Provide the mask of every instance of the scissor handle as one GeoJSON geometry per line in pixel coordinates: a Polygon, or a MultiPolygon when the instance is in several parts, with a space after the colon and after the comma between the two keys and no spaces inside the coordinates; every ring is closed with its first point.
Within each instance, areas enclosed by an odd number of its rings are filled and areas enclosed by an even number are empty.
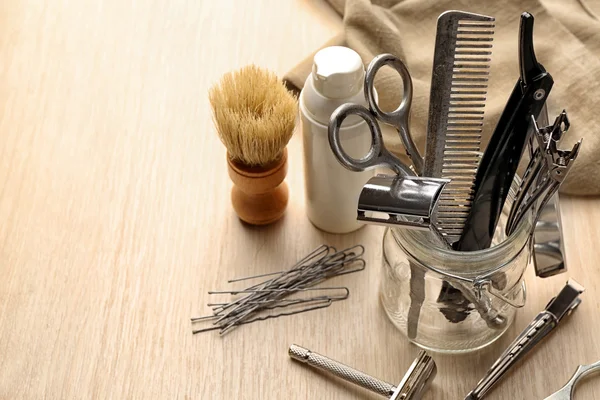
{"type": "Polygon", "coordinates": [[[370,63],[367,69],[364,84],[364,93],[370,108],[376,117],[380,120],[397,128],[404,146],[417,174],[421,176],[423,169],[423,159],[418,150],[408,130],[409,122],[410,108],[412,103],[413,93],[412,79],[408,70],[402,61],[397,57],[391,54],[382,54],[375,57],[370,63]],[[381,110],[377,102],[374,86],[375,77],[380,68],[387,65],[391,67],[401,76],[403,87],[402,101],[396,110],[389,112],[385,112],[381,110]]]}
{"type": "Polygon", "coordinates": [[[328,137],[331,149],[339,162],[346,168],[356,172],[374,168],[378,166],[386,166],[390,168],[399,175],[403,176],[414,175],[411,170],[396,157],[386,150],[383,144],[383,139],[382,134],[374,114],[362,105],[351,103],[347,103],[340,106],[332,113],[328,128],[328,137]],[[366,122],[371,134],[372,144],[367,154],[358,159],[354,158],[346,153],[341,144],[340,133],[340,129],[343,122],[348,115],[356,115],[362,118],[366,122]]]}

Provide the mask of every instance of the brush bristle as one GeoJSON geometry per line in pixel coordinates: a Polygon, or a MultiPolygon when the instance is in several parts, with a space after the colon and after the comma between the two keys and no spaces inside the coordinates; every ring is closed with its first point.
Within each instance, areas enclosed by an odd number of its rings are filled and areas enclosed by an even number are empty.
{"type": "Polygon", "coordinates": [[[253,65],[249,65],[239,70],[225,74],[220,81],[209,90],[209,98],[212,108],[214,121],[220,138],[226,147],[232,160],[251,166],[264,166],[278,159],[293,134],[297,110],[297,100],[285,87],[273,72],[253,65]]]}

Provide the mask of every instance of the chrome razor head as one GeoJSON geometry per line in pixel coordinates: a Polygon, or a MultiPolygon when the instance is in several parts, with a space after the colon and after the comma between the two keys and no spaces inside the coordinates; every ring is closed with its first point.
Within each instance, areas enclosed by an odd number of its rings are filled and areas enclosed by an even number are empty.
{"type": "Polygon", "coordinates": [[[396,227],[401,226],[420,229],[429,229],[431,224],[431,215],[439,198],[442,188],[450,181],[446,179],[439,179],[410,176],[406,177],[383,175],[377,175],[369,180],[364,186],[359,197],[357,213],[357,220],[368,223],[396,227]]]}

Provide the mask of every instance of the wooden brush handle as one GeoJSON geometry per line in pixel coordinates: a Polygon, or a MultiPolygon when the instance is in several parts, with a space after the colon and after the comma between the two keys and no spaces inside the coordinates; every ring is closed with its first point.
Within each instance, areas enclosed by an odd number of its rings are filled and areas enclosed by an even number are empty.
{"type": "Polygon", "coordinates": [[[227,156],[229,175],[234,184],[231,194],[232,204],[239,218],[245,222],[254,225],[265,225],[276,221],[281,218],[287,206],[289,195],[288,187],[284,180],[287,173],[287,149],[285,149],[280,159],[269,165],[258,167],[252,167],[233,161],[227,156]]]}

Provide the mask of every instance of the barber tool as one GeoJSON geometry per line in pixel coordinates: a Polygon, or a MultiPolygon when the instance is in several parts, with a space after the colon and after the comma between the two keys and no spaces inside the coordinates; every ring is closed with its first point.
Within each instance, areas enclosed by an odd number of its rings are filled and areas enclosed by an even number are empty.
{"type": "Polygon", "coordinates": [[[420,399],[429,387],[437,372],[437,368],[435,362],[425,351],[421,351],[408,370],[400,383],[396,386],[380,380],[329,358],[299,346],[292,344],[289,349],[288,353],[291,358],[297,361],[307,364],[316,369],[327,372],[344,380],[350,382],[366,389],[372,392],[393,400],[416,400],[420,399]]]}
{"type": "Polygon", "coordinates": [[[564,248],[564,241],[562,235],[562,226],[560,217],[559,196],[557,191],[550,199],[546,205],[540,211],[539,218],[535,226],[534,235],[534,241],[533,262],[535,270],[539,271],[538,276],[544,277],[554,275],[566,271],[567,267],[564,248]]]}
{"type": "Polygon", "coordinates": [[[423,176],[439,178],[450,178],[451,182],[444,187],[437,206],[437,210],[432,216],[437,227],[450,243],[456,242],[460,237],[471,205],[475,176],[480,157],[480,147],[491,55],[491,51],[495,24],[492,17],[460,11],[447,11],[438,17],[432,76],[426,149],[423,176]]]}
{"type": "Polygon", "coordinates": [[[512,232],[528,210],[535,206],[535,213],[534,223],[537,221],[543,209],[552,196],[556,193],[559,187],[564,180],[578,155],[582,139],[577,142],[571,150],[562,150],[557,148],[557,144],[570,125],[565,110],[556,119],[553,125],[540,129],[532,116],[532,122],[534,129],[534,136],[538,144],[538,148],[535,152],[525,173],[519,194],[509,216],[509,222],[507,226],[507,232],[512,232]]]}
{"type": "MultiPolygon", "coordinates": [[[[364,66],[360,56],[352,49],[340,46],[333,46],[322,49],[314,55],[312,71],[306,81],[299,98],[299,104],[302,126],[306,207],[306,212],[309,219],[318,229],[333,233],[348,233],[365,225],[356,222],[356,205],[359,194],[364,184],[374,175],[375,171],[352,172],[340,165],[333,154],[328,142],[328,123],[332,112],[340,105],[349,102],[367,105],[363,89],[364,74],[364,66]]],[[[344,149],[351,154],[359,155],[370,147],[371,141],[366,122],[358,117],[347,118],[341,129],[341,138],[344,149]]]]}
{"type": "Polygon", "coordinates": [[[507,234],[511,234],[529,210],[533,210],[534,217],[533,222],[535,229],[533,233],[535,242],[534,249],[534,265],[537,276],[544,277],[552,276],[565,271],[566,267],[563,255],[560,220],[556,200],[558,189],[566,177],[578,154],[582,141],[580,140],[569,150],[562,150],[557,148],[558,143],[570,126],[566,111],[562,111],[553,124],[540,128],[532,117],[534,143],[537,144],[526,169],[514,203],[510,211],[506,227],[507,234]]]}
{"type": "Polygon", "coordinates": [[[388,226],[409,226],[414,228],[431,229],[430,217],[443,186],[447,181],[415,177],[408,179],[398,176],[382,175],[380,174],[370,179],[364,186],[358,200],[357,219],[364,222],[388,226]]]}
{"type": "MultiPolygon", "coordinates": [[[[537,276],[545,277],[567,271],[567,264],[565,256],[563,234],[559,201],[559,193],[557,192],[550,197],[546,205],[539,210],[539,218],[535,226],[533,234],[533,241],[534,248],[532,254],[534,267],[536,271],[542,272],[537,276]]],[[[539,126],[545,127],[549,126],[547,107],[545,106],[542,110],[536,121],[539,126]]],[[[529,137],[529,142],[528,147],[530,160],[536,157],[535,152],[537,148],[537,140],[532,133],[529,137]]],[[[511,208],[511,212],[517,208],[513,204],[511,208]]],[[[511,221],[510,214],[507,222],[511,221]]]]}
{"type": "Polygon", "coordinates": [[[490,246],[503,207],[528,138],[527,132],[532,118],[538,118],[553,85],[553,78],[536,59],[533,44],[533,15],[524,12],[521,17],[519,40],[519,54],[520,76],[500,118],[480,163],[475,180],[475,190],[472,205],[460,239],[455,246],[458,251],[471,251],[484,249],[490,246]]]}
{"type": "Polygon", "coordinates": [[[221,336],[238,326],[258,321],[292,315],[328,307],[334,302],[347,299],[350,291],[345,287],[314,287],[331,278],[360,271],[365,268],[364,253],[364,248],[361,244],[338,252],[333,246],[321,245],[297,263],[289,270],[230,280],[231,283],[271,276],[272,278],[246,288],[221,291],[210,291],[209,295],[243,295],[229,302],[214,302],[207,305],[212,308],[212,314],[191,319],[191,323],[213,323],[205,328],[192,330],[194,334],[219,329],[221,336]]]}
{"type": "Polygon", "coordinates": [[[503,377],[506,372],[540,342],[545,337],[554,330],[564,317],[572,312],[581,302],[580,295],[585,289],[571,278],[566,285],[556,297],[552,299],[544,311],[538,314],[530,324],[525,329],[509,346],[492,366],[484,377],[477,385],[475,389],[468,394],[465,400],[475,400],[484,398],[496,383],[503,377]]]}
{"type": "Polygon", "coordinates": [[[252,65],[224,75],[221,80],[210,89],[209,98],[212,107],[213,117],[219,137],[227,149],[228,173],[234,184],[231,194],[234,209],[241,220],[254,225],[262,225],[271,223],[279,219],[283,214],[287,205],[289,195],[287,186],[284,181],[287,171],[287,151],[286,146],[293,133],[297,110],[297,103],[292,93],[288,91],[273,72],[252,65]]]}
{"type": "MultiPolygon", "coordinates": [[[[432,76],[426,150],[423,175],[438,178],[451,178],[450,183],[444,187],[432,216],[433,222],[448,243],[453,244],[460,238],[473,200],[473,188],[475,176],[480,159],[480,148],[490,63],[491,61],[494,21],[493,17],[459,11],[447,11],[438,17],[432,76]]],[[[442,309],[447,319],[457,323],[466,318],[466,313],[453,311],[456,307],[456,298],[460,301],[459,309],[464,309],[469,303],[465,297],[469,296],[469,290],[457,290],[445,281],[438,301],[449,304],[447,308],[442,309]]],[[[493,323],[499,321],[496,317],[484,318],[496,326],[503,326],[506,322],[499,324],[493,323]]],[[[411,309],[416,316],[417,311],[411,309]]],[[[480,310],[486,309],[478,306],[480,310]]]]}
{"type": "Polygon", "coordinates": [[[342,165],[351,171],[361,171],[382,166],[388,167],[401,176],[421,175],[423,167],[423,160],[413,140],[409,130],[409,117],[413,91],[411,76],[403,62],[392,54],[382,54],[375,57],[368,66],[364,82],[364,92],[370,109],[359,104],[347,103],[337,108],[331,115],[328,132],[329,142],[335,156],[342,165]],[[361,158],[357,159],[347,154],[342,145],[340,135],[340,128],[344,120],[351,115],[356,115],[364,119],[370,129],[372,144],[367,154],[361,158]],[[374,86],[375,74],[385,65],[392,67],[401,77],[403,84],[403,91],[402,100],[398,108],[391,112],[384,112],[379,107],[374,86]],[[377,120],[392,125],[397,129],[408,156],[412,161],[414,172],[384,147],[382,134],[377,120]]]}
{"type": "Polygon", "coordinates": [[[588,375],[596,372],[600,372],[600,361],[598,361],[589,365],[579,365],[577,369],[573,375],[565,385],[559,390],[553,394],[543,400],[571,400],[573,397],[577,383],[583,378],[588,375]]]}

